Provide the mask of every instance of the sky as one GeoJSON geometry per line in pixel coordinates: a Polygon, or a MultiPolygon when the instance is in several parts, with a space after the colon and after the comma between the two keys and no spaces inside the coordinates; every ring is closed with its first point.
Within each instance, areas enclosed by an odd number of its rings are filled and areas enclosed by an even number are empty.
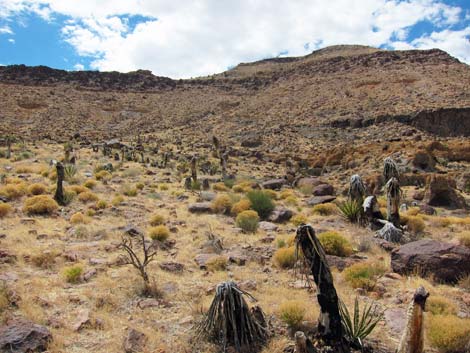
{"type": "Polygon", "coordinates": [[[189,78],[219,73],[240,63],[282,56],[301,56],[330,45],[343,44],[359,44],[398,50],[440,48],[463,62],[470,63],[470,0],[231,0],[0,0],[0,65],[22,64],[31,65],[43,65],[66,70],[133,71],[139,69],[151,70],[155,75],[177,78],[189,78]]]}

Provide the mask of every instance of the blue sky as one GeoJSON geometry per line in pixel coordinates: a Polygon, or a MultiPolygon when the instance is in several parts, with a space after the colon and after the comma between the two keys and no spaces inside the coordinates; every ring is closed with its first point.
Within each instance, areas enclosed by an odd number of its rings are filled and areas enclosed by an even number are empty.
{"type": "Polygon", "coordinates": [[[470,0],[328,0],[299,0],[295,1],[261,0],[256,1],[240,0],[236,2],[217,0],[189,1],[147,0],[0,0],[0,64],[44,65],[67,70],[83,69],[108,71],[113,70],[125,72],[138,69],[152,70],[154,74],[178,78],[201,76],[220,72],[239,63],[277,56],[303,55],[325,46],[337,44],[364,44],[388,49],[441,48],[462,61],[470,63],[470,0]]]}

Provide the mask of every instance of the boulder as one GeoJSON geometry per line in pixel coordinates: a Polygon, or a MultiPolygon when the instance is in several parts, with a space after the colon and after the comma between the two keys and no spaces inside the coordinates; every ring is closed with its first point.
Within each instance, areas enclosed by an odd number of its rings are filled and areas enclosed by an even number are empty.
{"type": "Polygon", "coordinates": [[[455,283],[463,276],[470,273],[470,249],[466,247],[449,243],[441,242],[430,239],[423,239],[402,246],[391,253],[391,264],[393,271],[402,274],[418,273],[423,276],[427,276],[431,275],[438,281],[448,283],[455,283]]]}
{"type": "Polygon", "coordinates": [[[163,262],[159,263],[159,267],[163,270],[169,272],[178,273],[183,272],[184,268],[184,265],[180,263],[167,261],[169,262],[163,262]]]}
{"type": "Polygon", "coordinates": [[[289,221],[292,217],[294,213],[290,210],[286,208],[280,207],[276,207],[268,218],[268,221],[275,223],[281,223],[289,221]]]}
{"type": "Polygon", "coordinates": [[[328,195],[324,196],[315,196],[306,201],[309,206],[314,206],[319,204],[328,203],[334,201],[336,198],[336,196],[328,195]]]}
{"type": "Polygon", "coordinates": [[[424,199],[427,204],[431,206],[439,206],[451,208],[466,208],[466,204],[465,200],[455,189],[455,181],[445,176],[435,174],[431,176],[431,177],[427,186],[424,199]]]}
{"type": "Polygon", "coordinates": [[[296,187],[301,188],[313,188],[319,185],[320,185],[325,183],[318,178],[314,177],[304,177],[306,178],[301,178],[297,180],[296,185],[296,187]]]}
{"type": "Polygon", "coordinates": [[[316,196],[320,196],[333,195],[334,193],[334,189],[332,185],[328,184],[324,183],[326,184],[321,184],[315,187],[313,191],[313,195],[316,196]]]}
{"type": "Polygon", "coordinates": [[[13,318],[4,325],[0,327],[0,352],[24,353],[29,352],[43,352],[47,350],[48,344],[52,338],[50,331],[45,327],[22,318],[13,318]]]}
{"type": "Polygon", "coordinates": [[[275,224],[271,222],[264,221],[260,221],[262,222],[259,222],[259,229],[266,231],[276,231],[278,228],[279,227],[275,224]]]}
{"type": "Polygon", "coordinates": [[[426,171],[433,171],[435,166],[436,162],[434,158],[429,152],[422,150],[421,151],[417,151],[412,161],[413,166],[421,170],[426,171]]]}
{"type": "Polygon", "coordinates": [[[188,206],[188,211],[192,213],[212,213],[212,204],[209,202],[196,202],[198,203],[194,203],[188,206]]]}
{"type": "Polygon", "coordinates": [[[250,138],[244,138],[246,139],[242,140],[241,145],[243,147],[253,148],[258,147],[262,145],[262,139],[259,137],[255,136],[250,138]]]}
{"type": "Polygon", "coordinates": [[[268,180],[264,182],[261,184],[264,189],[278,190],[281,189],[282,186],[286,184],[286,180],[281,178],[277,179],[274,179],[268,180]]]}
{"type": "Polygon", "coordinates": [[[148,339],[146,335],[145,334],[141,332],[131,328],[132,329],[128,329],[127,335],[125,338],[123,345],[124,351],[127,353],[136,353],[143,352],[146,345],[148,339]]]}

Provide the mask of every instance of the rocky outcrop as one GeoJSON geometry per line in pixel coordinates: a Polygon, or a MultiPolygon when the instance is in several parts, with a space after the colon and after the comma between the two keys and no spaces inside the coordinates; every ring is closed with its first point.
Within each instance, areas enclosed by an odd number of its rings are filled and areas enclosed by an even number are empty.
{"type": "Polygon", "coordinates": [[[37,352],[43,352],[47,350],[48,343],[52,338],[50,331],[45,327],[34,323],[23,318],[14,318],[1,327],[0,325],[0,352],[22,353],[37,352]]]}
{"type": "Polygon", "coordinates": [[[391,264],[393,271],[402,274],[410,274],[417,273],[423,276],[432,276],[436,281],[449,283],[453,283],[463,276],[470,273],[470,249],[466,247],[438,241],[430,239],[425,239],[409,243],[392,252],[391,257],[391,264]]]}
{"type": "Polygon", "coordinates": [[[456,190],[456,184],[454,180],[446,176],[434,174],[430,178],[426,190],[424,199],[426,203],[431,206],[439,206],[451,208],[466,208],[467,206],[465,200],[456,190]]]}

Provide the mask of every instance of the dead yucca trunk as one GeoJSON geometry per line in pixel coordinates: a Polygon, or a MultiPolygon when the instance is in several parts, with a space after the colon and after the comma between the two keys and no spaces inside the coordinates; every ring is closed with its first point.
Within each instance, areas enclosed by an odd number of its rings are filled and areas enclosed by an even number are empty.
{"type": "Polygon", "coordinates": [[[318,334],[328,345],[334,346],[337,352],[343,352],[347,351],[347,346],[345,343],[339,307],[339,302],[336,290],[334,286],[333,279],[329,266],[327,262],[325,252],[320,242],[316,236],[313,228],[309,225],[301,224],[298,229],[295,240],[296,246],[296,252],[303,255],[303,263],[310,271],[314,278],[317,289],[317,298],[321,311],[317,326],[318,334]]]}
{"type": "Polygon", "coordinates": [[[237,352],[245,352],[249,353],[259,351],[267,339],[267,328],[263,313],[259,307],[254,307],[250,310],[244,296],[255,302],[255,300],[250,294],[240,289],[233,281],[220,283],[216,288],[216,294],[205,319],[197,328],[198,336],[205,335],[211,340],[221,345],[224,353],[229,347],[233,347],[237,352]]]}
{"type": "Polygon", "coordinates": [[[399,208],[401,200],[402,194],[398,179],[393,176],[387,183],[385,187],[387,196],[387,220],[393,223],[395,227],[400,227],[400,223],[399,208]]]}

